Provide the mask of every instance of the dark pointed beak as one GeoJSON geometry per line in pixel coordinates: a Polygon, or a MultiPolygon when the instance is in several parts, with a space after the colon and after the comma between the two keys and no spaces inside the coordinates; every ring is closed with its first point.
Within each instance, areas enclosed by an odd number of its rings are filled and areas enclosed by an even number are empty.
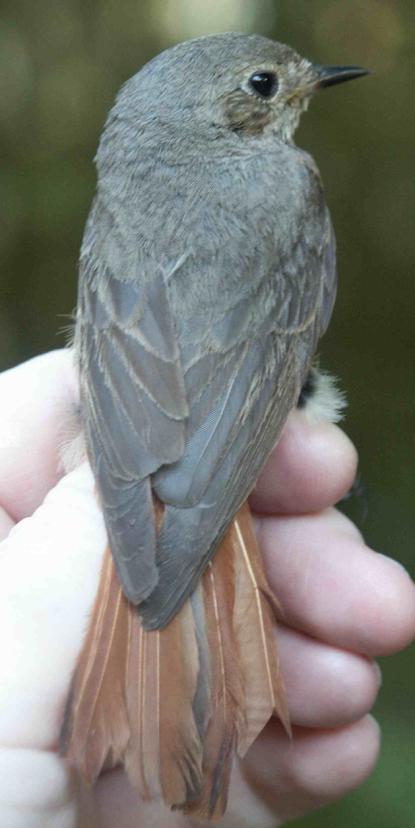
{"type": "Polygon", "coordinates": [[[324,66],[314,65],[316,76],[315,88],[317,89],[324,88],[342,83],[369,74],[369,71],[363,68],[356,66],[324,66]]]}

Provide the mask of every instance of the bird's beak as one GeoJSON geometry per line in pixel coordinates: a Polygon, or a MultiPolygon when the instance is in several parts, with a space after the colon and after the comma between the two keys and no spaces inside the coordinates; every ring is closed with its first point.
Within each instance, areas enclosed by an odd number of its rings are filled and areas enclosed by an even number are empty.
{"type": "Polygon", "coordinates": [[[356,66],[322,66],[314,63],[311,67],[311,76],[305,84],[295,88],[290,95],[288,99],[288,103],[296,99],[307,98],[320,89],[345,82],[369,74],[369,70],[356,66]]]}
{"type": "Polygon", "coordinates": [[[316,90],[345,82],[369,74],[369,70],[356,66],[326,66],[314,65],[313,68],[315,71],[315,79],[314,86],[316,90]]]}

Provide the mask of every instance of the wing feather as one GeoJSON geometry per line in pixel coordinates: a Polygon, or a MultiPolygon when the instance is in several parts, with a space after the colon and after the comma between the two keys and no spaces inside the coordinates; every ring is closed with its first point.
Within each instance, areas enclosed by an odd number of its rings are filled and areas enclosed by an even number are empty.
{"type": "MultiPolygon", "coordinates": [[[[183,456],[178,461],[153,475],[153,485],[159,497],[167,503],[157,549],[158,582],[150,597],[139,606],[143,624],[148,628],[164,626],[190,594],[220,542],[233,515],[249,494],[265,461],[276,442],[290,410],[295,405],[319,338],[326,327],[333,306],[335,291],[335,268],[334,239],[328,214],[324,211],[325,228],[319,248],[309,246],[306,235],[300,236],[287,264],[287,277],[277,281],[284,288],[280,293],[271,291],[257,335],[226,353],[227,364],[233,366],[233,371],[222,386],[218,385],[217,396],[210,394],[210,409],[204,417],[195,417],[195,412],[201,405],[198,363],[193,359],[191,371],[185,373],[186,390],[190,408],[189,427],[183,456]]],[[[212,363],[220,364],[224,354],[217,352],[212,363]]],[[[202,375],[205,381],[204,354],[201,359],[202,375]]]]}
{"type": "Polygon", "coordinates": [[[105,246],[99,241],[96,211],[100,208],[95,205],[88,223],[81,258],[81,272],[77,337],[81,383],[81,404],[89,454],[100,494],[108,535],[118,574],[126,595],[135,604],[150,594],[159,578],[155,561],[156,537],[150,479],[150,475],[163,464],[173,462],[181,456],[184,446],[184,422],[188,411],[179,351],[161,269],[149,278],[143,273],[126,273],[130,257],[123,258],[116,244],[111,256],[111,268],[105,256],[105,246]]]}
{"type": "MultiPolygon", "coordinates": [[[[165,269],[152,258],[159,248],[154,240],[139,251],[131,245],[132,228],[126,229],[126,239],[108,218],[105,207],[97,201],[88,224],[82,258],[78,336],[81,376],[81,395],[89,453],[98,484],[111,546],[119,576],[129,600],[139,603],[144,625],[150,628],[166,625],[194,588],[237,509],[247,497],[298,396],[319,339],[330,318],[335,292],[335,241],[319,181],[313,169],[304,172],[313,197],[305,200],[302,183],[290,225],[281,230],[256,201],[256,231],[239,237],[239,245],[215,245],[198,255],[198,237],[188,228],[204,228],[210,243],[217,237],[209,232],[209,222],[216,221],[218,244],[223,225],[223,204],[217,204],[197,201],[201,212],[186,229],[187,213],[179,229],[178,213],[168,226],[169,259],[178,263],[165,269]],[[151,490],[166,504],[162,527],[156,540],[151,490]]],[[[241,227],[246,223],[247,206],[241,206],[241,227]]],[[[291,194],[291,180],[283,182],[291,194]]]]}

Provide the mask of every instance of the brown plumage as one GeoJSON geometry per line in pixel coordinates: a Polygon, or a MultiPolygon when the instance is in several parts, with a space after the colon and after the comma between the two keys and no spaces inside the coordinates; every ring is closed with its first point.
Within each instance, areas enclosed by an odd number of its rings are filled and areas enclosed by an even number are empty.
{"type": "Polygon", "coordinates": [[[93,784],[103,768],[123,763],[131,782],[144,799],[159,799],[196,817],[217,819],[225,810],[233,754],[242,757],[273,714],[278,714],[288,731],[289,724],[275,646],[273,615],[274,598],[267,583],[251,524],[249,509],[246,504],[238,512],[194,594],[164,629],[146,631],[142,628],[136,608],[125,599],[117,578],[109,549],[105,554],[99,587],[89,627],[74,675],[67,705],[60,749],[88,783],[93,784]]]}

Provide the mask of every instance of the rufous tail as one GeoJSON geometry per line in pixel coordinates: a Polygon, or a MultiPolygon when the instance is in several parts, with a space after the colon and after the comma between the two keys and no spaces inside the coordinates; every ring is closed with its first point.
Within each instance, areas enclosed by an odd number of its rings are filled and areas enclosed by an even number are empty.
{"type": "Polygon", "coordinates": [[[123,764],[132,783],[144,799],[158,799],[195,817],[214,820],[225,812],[233,754],[243,756],[273,714],[277,715],[289,732],[289,721],[276,651],[274,621],[275,599],[267,583],[253,531],[249,507],[245,504],[238,512],[194,593],[171,622],[163,630],[143,631],[136,608],[125,599],[117,579],[109,550],[105,554],[100,583],[89,627],[75,671],[67,702],[61,737],[61,751],[87,782],[93,785],[103,768],[123,764]]]}

